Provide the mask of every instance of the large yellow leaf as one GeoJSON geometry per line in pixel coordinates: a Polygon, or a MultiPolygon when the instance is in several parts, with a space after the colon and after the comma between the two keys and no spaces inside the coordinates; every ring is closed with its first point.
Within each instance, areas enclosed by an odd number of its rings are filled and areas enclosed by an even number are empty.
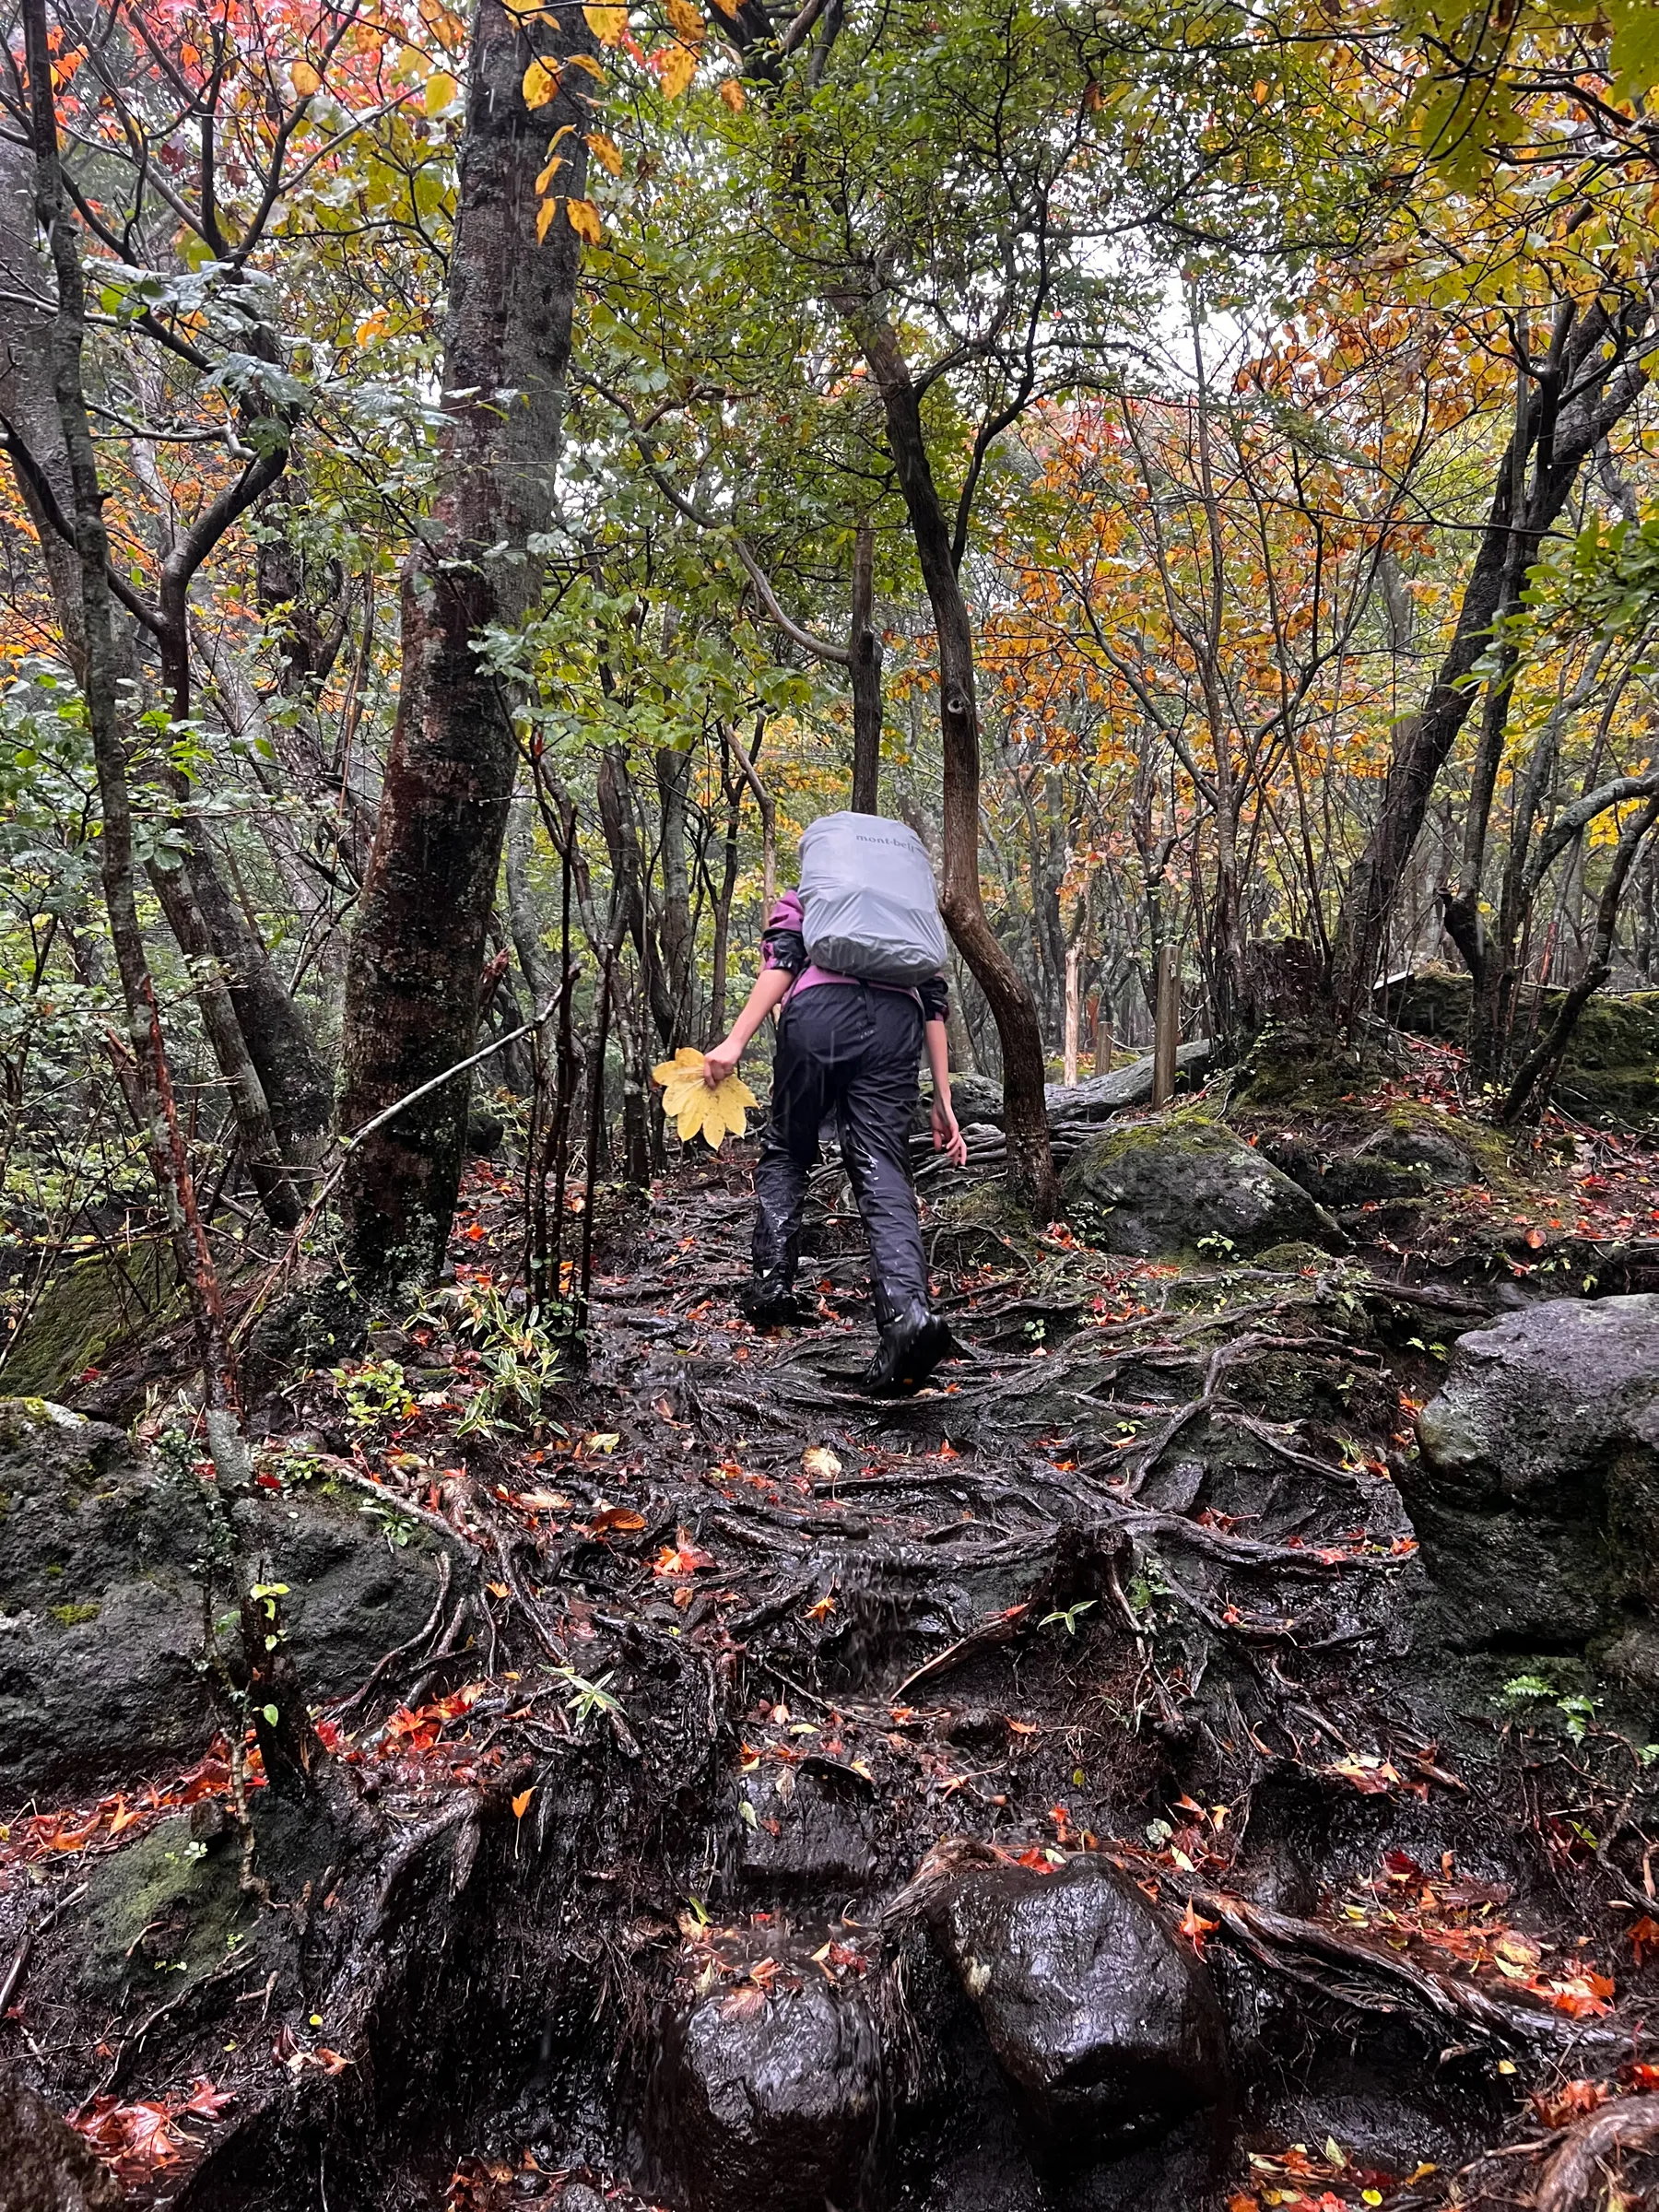
{"type": "Polygon", "coordinates": [[[660,81],[665,97],[672,100],[682,94],[693,81],[697,66],[697,56],[685,44],[675,44],[663,54],[660,65],[660,81]]]}
{"type": "Polygon", "coordinates": [[[531,63],[525,72],[522,87],[524,100],[530,109],[536,110],[550,103],[558,91],[560,75],[559,64],[539,58],[531,63]]]}
{"type": "Polygon", "coordinates": [[[547,198],[541,202],[538,211],[536,224],[536,238],[538,243],[543,242],[556,214],[559,204],[558,198],[547,198]]]}
{"type": "Polygon", "coordinates": [[[315,67],[308,62],[301,60],[294,63],[290,69],[290,81],[294,93],[301,99],[312,96],[321,90],[323,80],[315,67]]]}
{"type": "Polygon", "coordinates": [[[629,10],[625,5],[585,5],[583,14],[592,31],[602,45],[611,47],[619,44],[627,33],[629,10]]]}
{"type": "Polygon", "coordinates": [[[572,198],[566,202],[567,217],[571,229],[588,243],[596,245],[602,241],[603,227],[600,210],[592,200],[572,198]]]}
{"type": "Polygon", "coordinates": [[[458,80],[447,72],[438,71],[428,79],[423,95],[423,110],[429,118],[435,118],[453,104],[459,91],[458,80]]]}
{"type": "Polygon", "coordinates": [[[623,166],[623,154],[614,140],[605,134],[596,132],[586,135],[586,143],[594,159],[614,177],[620,177],[623,166]]]}

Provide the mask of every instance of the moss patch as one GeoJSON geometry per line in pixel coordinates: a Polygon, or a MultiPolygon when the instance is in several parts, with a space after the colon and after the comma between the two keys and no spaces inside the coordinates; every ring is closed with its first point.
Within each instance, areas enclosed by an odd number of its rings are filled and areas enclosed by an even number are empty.
{"type": "Polygon", "coordinates": [[[113,1348],[135,1333],[159,1330],[176,1319],[182,1307],[170,1255],[158,1241],[136,1244],[117,1259],[100,1253],[76,1263],[56,1276],[20,1331],[5,1368],[6,1386],[27,1396],[63,1398],[88,1367],[101,1367],[113,1348]]]}
{"type": "Polygon", "coordinates": [[[68,1630],[98,1619],[101,1610],[100,1604],[93,1600],[55,1606],[50,1608],[50,1616],[61,1626],[68,1630]]]}

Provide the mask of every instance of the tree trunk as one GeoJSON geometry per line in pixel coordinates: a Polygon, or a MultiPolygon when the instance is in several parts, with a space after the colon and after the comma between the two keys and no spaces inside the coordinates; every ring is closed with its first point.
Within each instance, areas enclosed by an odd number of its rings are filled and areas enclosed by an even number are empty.
{"type": "Polygon", "coordinates": [[[1544,417],[1531,411],[1513,434],[1539,446],[1532,491],[1517,518],[1513,488],[1523,477],[1512,442],[1500,464],[1486,525],[1464,594],[1455,631],[1423,708],[1397,732],[1376,823],[1345,892],[1332,943],[1332,995],[1337,1016],[1351,1027],[1360,1021],[1436,782],[1464,725],[1477,692],[1467,680],[1488,644],[1512,561],[1524,578],[1545,532],[1561,512],[1583,463],[1636,401],[1649,376],[1636,346],[1652,312],[1647,296],[1636,294],[1612,313],[1599,300],[1586,308],[1562,349],[1561,385],[1569,396],[1549,425],[1548,449],[1538,436],[1544,417]]]}
{"type": "Polygon", "coordinates": [[[875,815],[879,811],[880,746],[882,727],[882,641],[873,623],[874,528],[867,524],[860,525],[855,541],[849,645],[853,715],[853,758],[851,804],[853,811],[875,815]]]}
{"type": "MultiPolygon", "coordinates": [[[[474,17],[445,336],[443,426],[433,509],[405,569],[402,594],[402,675],[395,726],[347,976],[343,1124],[347,1132],[465,1057],[472,1048],[479,976],[517,759],[510,703],[476,649],[485,627],[515,628],[539,590],[539,565],[527,547],[549,514],[580,249],[562,207],[538,242],[536,182],[551,137],[560,135],[565,163],[556,181],[573,195],[582,190],[587,73],[568,69],[552,102],[532,112],[522,88],[533,54],[553,70],[588,40],[580,10],[514,15],[498,0],[479,0],[474,17]]],[[[461,1077],[388,1123],[350,1155],[343,1190],[348,1259],[371,1283],[429,1281],[441,1264],[463,1165],[468,1085],[461,1077]]]]}
{"type": "Polygon", "coordinates": [[[981,754],[971,624],[951,549],[951,535],[928,458],[917,393],[892,324],[866,300],[844,293],[833,299],[861,347],[883,404],[888,441],[903,495],[937,637],[943,748],[943,917],[992,1009],[1002,1050],[1009,1182],[1017,1197],[1045,1217],[1056,1209],[1057,1193],[1045,1104],[1042,1043],[1036,1006],[1012,959],[992,930],[983,909],[980,880],[981,754]]]}

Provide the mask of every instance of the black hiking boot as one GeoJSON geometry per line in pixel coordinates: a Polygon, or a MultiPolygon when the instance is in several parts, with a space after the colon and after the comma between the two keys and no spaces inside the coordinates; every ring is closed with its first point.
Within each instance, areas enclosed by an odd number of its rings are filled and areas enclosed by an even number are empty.
{"type": "Polygon", "coordinates": [[[800,1306],[793,1290],[781,1276],[771,1273],[754,1275],[738,1291],[735,1301],[740,1313],[757,1327],[779,1326],[797,1323],[802,1318],[800,1306]]]}
{"type": "Polygon", "coordinates": [[[912,1300],[898,1306],[878,1290],[876,1298],[880,1344],[860,1380],[862,1388],[873,1394],[912,1391],[921,1386],[942,1360],[952,1355],[957,1348],[947,1324],[921,1301],[912,1300]]]}

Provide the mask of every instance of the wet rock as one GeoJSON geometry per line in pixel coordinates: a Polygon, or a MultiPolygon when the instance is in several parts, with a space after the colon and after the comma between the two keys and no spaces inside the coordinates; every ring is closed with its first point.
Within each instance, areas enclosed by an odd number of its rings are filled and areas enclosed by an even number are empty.
{"type": "Polygon", "coordinates": [[[0,2078],[0,2212],[118,2212],[125,2194],[112,2176],[59,2114],[21,2083],[0,2078]]]}
{"type": "Polygon", "coordinates": [[[574,2182],[566,2184],[556,2201],[559,2212],[606,2212],[605,2200],[597,2191],[582,2183],[574,2182]]]}
{"type": "Polygon", "coordinates": [[[1446,1118],[1428,1111],[1402,1109],[1371,1118],[1330,1138],[1263,1132],[1260,1149],[1324,1206],[1338,1209],[1419,1201],[1441,1191],[1465,1188],[1486,1180],[1472,1146],[1446,1118]]]}
{"type": "Polygon", "coordinates": [[[1228,2098],[1228,2069],[1223,2022],[1206,1971],[1171,1936],[1140,1892],[1100,1856],[1080,1855],[1052,1874],[981,1857],[976,1849],[934,1879],[920,1877],[927,1921],[977,2009],[989,2042],[1043,2157],[1076,2158],[1163,2135],[1188,2116],[1228,2098]]]}
{"type": "MultiPolygon", "coordinates": [[[[211,1708],[201,1667],[203,1559],[220,1559],[215,1604],[229,1606],[229,1529],[189,1463],[141,1456],[123,1432],[38,1400],[0,1400],[0,1812],[32,1798],[84,1794],[194,1759],[212,1732],[211,1708]]],[[[288,1584],[287,1631],[299,1678],[312,1700],[332,1698],[362,1681],[384,1651],[412,1636],[430,1611],[438,1568],[424,1531],[400,1542],[352,1496],[333,1498],[307,1488],[249,1499],[235,1509],[242,1555],[265,1579],[288,1584]]]]}
{"type": "Polygon", "coordinates": [[[800,1985],[762,1997],[747,1988],[709,1995],[673,2020],[664,2048],[664,2077],[655,2128],[657,2155],[683,2194],[689,2212],[732,2212],[736,2206],[765,2205],[771,2212],[861,2212],[876,2199],[886,2102],[880,2039],[862,1984],[830,1984],[809,1965],[800,1985]]]}
{"type": "Polygon", "coordinates": [[[1597,1656],[1659,1687],[1653,1658],[1655,1616],[1659,1616],[1659,1295],[1547,1301],[1458,1339],[1444,1387],[1418,1416],[1420,1455],[1399,1477],[1453,1648],[1560,1651],[1594,1646],[1597,1656]]]}
{"type": "Polygon", "coordinates": [[[845,1891],[864,1889],[877,1869],[869,1832],[869,1784],[828,1760],[810,1760],[749,1777],[746,1796],[755,1814],[754,1827],[744,1826],[742,1866],[747,1882],[771,1891],[828,1887],[845,1891]]]}
{"type": "Polygon", "coordinates": [[[1334,1222],[1297,1183],[1220,1123],[1183,1115],[1124,1125],[1090,1141],[1074,1158],[1064,1179],[1069,1217],[1105,1250],[1139,1257],[1232,1260],[1294,1240],[1319,1241],[1339,1237],[1334,1222]]]}

